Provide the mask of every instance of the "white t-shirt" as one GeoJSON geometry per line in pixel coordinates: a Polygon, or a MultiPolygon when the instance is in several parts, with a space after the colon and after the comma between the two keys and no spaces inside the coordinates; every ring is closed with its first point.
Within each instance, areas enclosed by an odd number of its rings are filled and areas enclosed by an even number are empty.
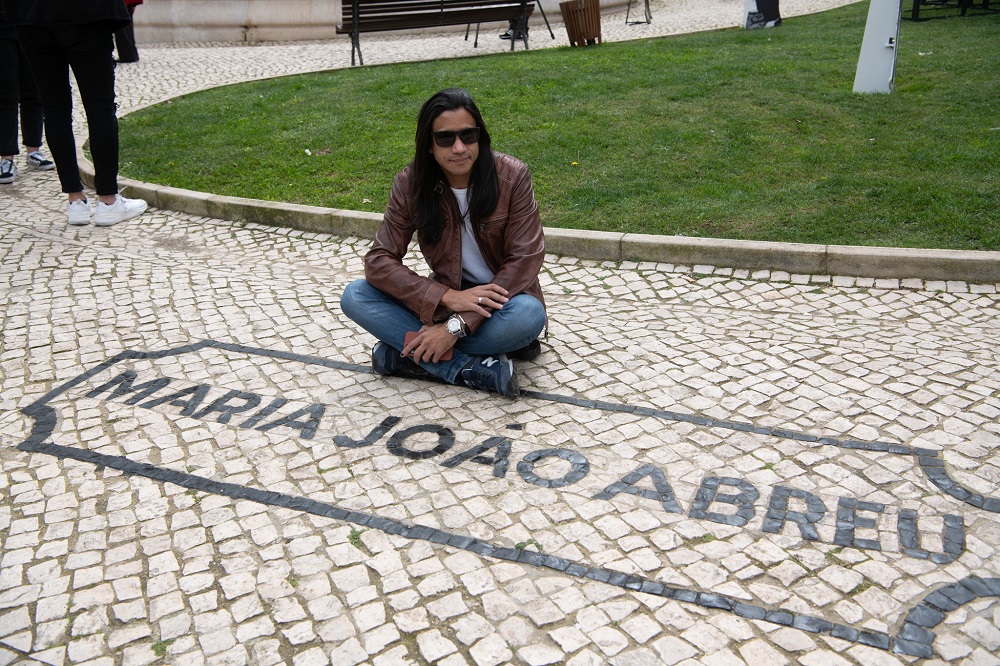
{"type": "Polygon", "coordinates": [[[485,284],[491,282],[495,275],[490,269],[484,258],[474,235],[469,213],[468,190],[451,188],[454,194],[464,221],[462,229],[462,270],[464,279],[479,284],[485,284]]]}

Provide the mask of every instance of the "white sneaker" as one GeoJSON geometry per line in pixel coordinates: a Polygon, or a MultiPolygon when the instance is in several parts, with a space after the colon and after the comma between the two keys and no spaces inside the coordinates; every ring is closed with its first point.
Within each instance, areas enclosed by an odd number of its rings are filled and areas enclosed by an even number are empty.
{"type": "Polygon", "coordinates": [[[18,169],[12,160],[8,159],[2,159],[0,162],[0,184],[8,184],[13,182],[18,173],[18,169]]]}
{"type": "Polygon", "coordinates": [[[53,161],[48,159],[39,151],[34,151],[26,155],[26,163],[30,169],[42,171],[48,171],[54,169],[55,165],[53,161]]]}
{"type": "Polygon", "coordinates": [[[114,204],[108,204],[98,201],[93,220],[95,226],[112,226],[118,223],[132,219],[144,213],[147,209],[147,203],[143,200],[126,198],[118,194],[114,204]]]}
{"type": "Polygon", "coordinates": [[[91,220],[91,210],[89,200],[85,199],[70,202],[67,207],[68,225],[79,226],[88,225],[91,220]]]}

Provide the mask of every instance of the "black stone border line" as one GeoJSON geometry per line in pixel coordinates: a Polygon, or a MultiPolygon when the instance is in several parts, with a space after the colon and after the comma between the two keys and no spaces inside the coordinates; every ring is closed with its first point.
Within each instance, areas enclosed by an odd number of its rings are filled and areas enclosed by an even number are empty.
{"type": "Polygon", "coordinates": [[[1000,578],[981,578],[970,576],[956,583],[939,588],[924,597],[920,603],[909,612],[894,640],[893,649],[898,653],[924,658],[933,657],[932,645],[936,635],[932,629],[942,622],[948,613],[979,598],[996,596],[1000,598],[1000,578]]]}
{"type": "MultiPolygon", "coordinates": [[[[55,388],[19,411],[35,420],[29,435],[17,448],[28,453],[39,453],[86,463],[195,490],[295,510],[350,523],[391,534],[446,545],[482,556],[545,568],[639,592],[734,613],[741,617],[787,626],[885,650],[920,657],[930,657],[935,634],[931,629],[945,619],[945,614],[980,597],[1000,596],[1000,578],[968,578],[928,593],[908,615],[895,638],[884,632],[854,628],[810,615],[752,605],[727,595],[673,587],[646,578],[599,567],[590,567],[550,554],[495,545],[475,538],[425,526],[414,525],[289,494],[251,488],[137,462],[122,456],[113,456],[47,442],[55,430],[58,419],[56,409],[47,404],[55,398],[123,360],[165,358],[210,348],[299,362],[355,372],[371,372],[364,366],[280,351],[273,351],[205,339],[193,344],[159,352],[124,351],[55,388]]],[[[844,447],[896,453],[915,453],[942,465],[928,468],[943,470],[943,464],[932,451],[875,442],[821,438],[802,433],[633,406],[530,391],[525,396],[591,408],[631,413],[844,447]]],[[[916,540],[915,513],[911,517],[913,535],[904,535],[901,527],[901,544],[916,540]]],[[[585,461],[569,457],[574,472],[581,475],[585,461]]],[[[946,523],[945,549],[954,538],[954,526],[946,523]]],[[[555,450],[534,452],[535,459],[550,455],[561,455],[555,450]]],[[[533,460],[521,462],[528,474],[533,460]]],[[[954,481],[949,488],[967,491],[954,481]]]]}

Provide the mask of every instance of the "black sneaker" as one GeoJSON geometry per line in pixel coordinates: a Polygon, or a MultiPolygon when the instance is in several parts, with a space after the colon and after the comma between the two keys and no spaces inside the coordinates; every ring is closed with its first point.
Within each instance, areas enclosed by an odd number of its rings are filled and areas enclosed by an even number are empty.
{"type": "Polygon", "coordinates": [[[0,184],[8,184],[13,182],[18,173],[18,169],[11,159],[4,159],[0,161],[0,184]]]}
{"type": "Polygon", "coordinates": [[[504,32],[504,33],[500,34],[499,38],[502,40],[508,40],[512,39],[513,35],[513,30],[509,29],[504,32]]]}
{"type": "Polygon", "coordinates": [[[461,379],[471,388],[487,391],[497,392],[506,397],[513,398],[519,396],[519,388],[513,364],[506,355],[501,354],[496,356],[482,357],[475,358],[471,367],[461,371],[461,379]]]}
{"type": "Polygon", "coordinates": [[[393,376],[405,372],[415,372],[421,369],[410,357],[402,357],[400,351],[381,341],[372,348],[372,369],[374,374],[385,376],[393,376]]]}
{"type": "Polygon", "coordinates": [[[402,359],[400,351],[383,342],[379,341],[373,348],[371,353],[372,361],[372,369],[374,374],[386,376],[392,376],[398,373],[402,359]]]}
{"type": "Polygon", "coordinates": [[[535,339],[526,346],[509,353],[509,357],[514,360],[523,361],[534,361],[541,353],[540,343],[538,339],[535,339]]]}

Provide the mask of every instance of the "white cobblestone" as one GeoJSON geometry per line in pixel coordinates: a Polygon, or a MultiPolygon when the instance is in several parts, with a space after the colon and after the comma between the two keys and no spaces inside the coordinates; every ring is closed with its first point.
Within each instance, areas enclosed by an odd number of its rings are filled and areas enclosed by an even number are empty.
{"type": "MultiPolygon", "coordinates": [[[[996,285],[810,275],[649,262],[604,262],[549,256],[542,271],[551,329],[538,362],[517,364],[522,385],[534,393],[514,402],[406,378],[386,379],[339,366],[367,367],[369,341],[341,316],[336,299],[346,282],[362,274],[366,241],[152,210],[140,220],[111,230],[65,228],[55,175],[24,170],[0,200],[0,440],[0,663],[358,664],[730,664],[900,664],[913,657],[718,609],[724,600],[897,636],[907,615],[931,593],[969,577],[1000,578],[995,514],[942,492],[916,456],[816,442],[813,437],[851,438],[934,449],[953,480],[985,496],[997,495],[1000,402],[996,353],[1000,316],[996,285]],[[553,556],[592,568],[583,576],[307,512],[99,465],[18,447],[42,421],[19,411],[49,395],[56,422],[45,441],[169,472],[292,496],[475,539],[531,557],[553,556]],[[213,400],[225,390],[250,391],[265,404],[280,396],[299,408],[321,402],[330,421],[308,439],[285,427],[261,431],[180,412],[182,405],[131,406],[119,398],[87,396],[126,365],[143,381],[162,375],[178,389],[205,383],[213,400]],[[392,454],[384,438],[365,448],[338,447],[333,437],[365,438],[388,414],[402,419],[400,426],[441,423],[456,435],[450,456],[500,433],[511,441],[510,468],[503,479],[471,461],[452,467],[392,454]],[[584,479],[542,489],[517,469],[528,451],[578,451],[590,464],[584,479]],[[917,511],[920,548],[942,553],[945,514],[962,519],[965,550],[946,565],[905,552],[899,528],[903,509],[917,511]],[[813,510],[802,496],[788,497],[788,518],[777,533],[765,525],[778,487],[806,492],[824,505],[811,540],[795,518],[813,510]],[[703,596],[679,601],[594,579],[618,571],[703,596]],[[660,469],[681,512],[666,509],[662,487],[647,475],[609,500],[595,497],[643,465],[660,469]],[[746,525],[723,525],[740,507],[723,499],[741,479],[760,492],[746,525]],[[726,479],[698,518],[693,510],[708,477],[726,479]],[[851,519],[838,517],[840,498],[884,504],[881,510],[862,504],[851,519]],[[856,539],[877,540],[881,551],[837,536],[852,519],[856,539]],[[169,353],[207,338],[229,347],[169,353]],[[141,354],[99,369],[123,350],[141,354]],[[579,402],[542,400],[534,394],[579,398],[579,402]]],[[[119,101],[125,111],[206,87],[344,65],[350,49],[342,39],[308,44],[142,46],[143,62],[118,69],[119,101]]],[[[1000,646],[1000,604],[987,596],[964,604],[932,629],[937,660],[993,665],[1000,646]]],[[[673,12],[655,0],[653,24],[627,27],[620,12],[603,17],[607,41],[738,24],[742,1],[680,2],[673,12]]],[[[448,35],[373,34],[365,46],[371,63],[468,55],[468,44],[448,35]]],[[[785,16],[842,3],[785,1],[785,16]]],[[[553,460],[535,466],[548,479],[566,473],[568,462],[553,460]]],[[[532,48],[550,45],[535,24],[532,48]]],[[[482,54],[505,46],[484,38],[482,54]]]]}

